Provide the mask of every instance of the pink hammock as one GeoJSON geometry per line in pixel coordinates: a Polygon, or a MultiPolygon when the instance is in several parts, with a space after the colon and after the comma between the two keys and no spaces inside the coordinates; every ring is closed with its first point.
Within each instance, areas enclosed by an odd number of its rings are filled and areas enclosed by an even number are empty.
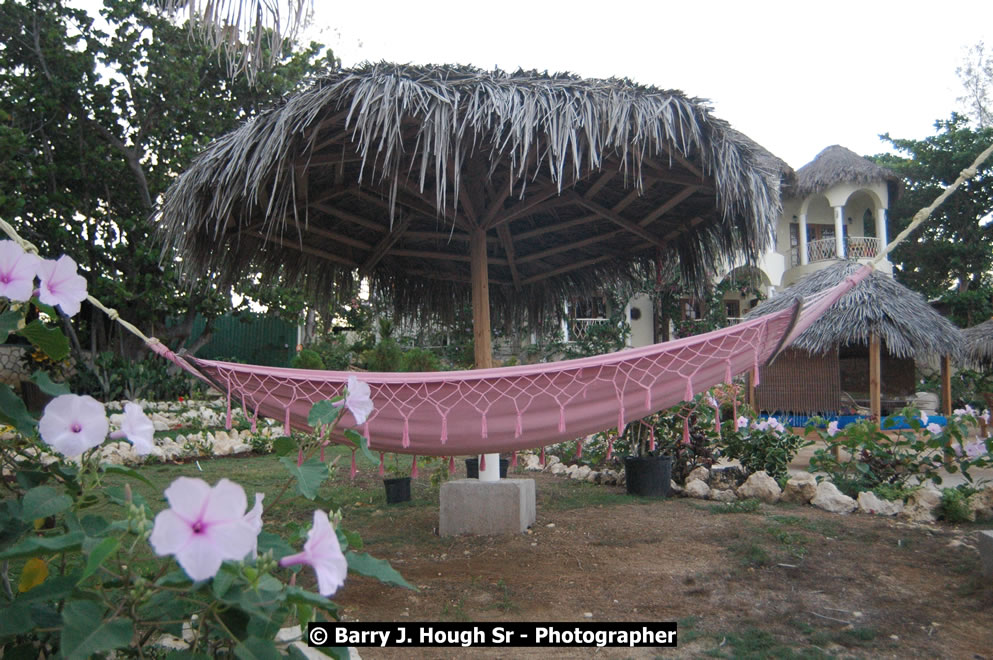
{"type": "MultiPolygon", "coordinates": [[[[622,429],[627,423],[676,404],[750,369],[758,384],[760,366],[770,360],[873,269],[866,265],[840,284],[781,312],[753,319],[728,328],[665,343],[588,358],[535,365],[452,372],[386,373],[366,372],[358,376],[370,386],[375,410],[362,429],[372,450],[439,456],[508,452],[571,440],[616,426],[622,429]]],[[[286,430],[312,431],[306,422],[312,403],[339,395],[352,372],[322,371],[265,367],[177,356],[157,341],[150,344],[154,350],[227,394],[229,427],[232,399],[239,399],[253,426],[259,415],[282,420],[286,430]]],[[[345,412],[342,427],[354,426],[354,418],[345,412]]]]}

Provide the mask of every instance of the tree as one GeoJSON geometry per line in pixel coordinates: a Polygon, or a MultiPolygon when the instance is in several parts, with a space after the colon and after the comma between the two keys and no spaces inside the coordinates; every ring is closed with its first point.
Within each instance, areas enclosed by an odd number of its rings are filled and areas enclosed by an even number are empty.
{"type": "Polygon", "coordinates": [[[979,129],[993,127],[993,56],[986,51],[984,42],[980,41],[969,49],[962,65],[955,70],[963,86],[964,95],[956,99],[967,108],[966,112],[975,122],[979,129]]]}
{"type": "MultiPolygon", "coordinates": [[[[4,1],[0,6],[0,143],[6,152],[0,167],[0,214],[18,223],[26,236],[48,254],[70,254],[86,274],[92,294],[118,309],[121,315],[162,336],[165,317],[183,316],[189,323],[198,311],[211,318],[230,307],[230,293],[203,286],[187,288],[179,284],[170,255],[163,256],[149,217],[156,199],[207,143],[335,63],[332,56],[316,43],[303,50],[284,49],[273,68],[259,73],[252,85],[246,78],[228,79],[225,57],[190,39],[186,27],[177,25],[153,3],[136,0],[106,0],[102,13],[107,27],[98,27],[92,16],[62,0],[4,1]]],[[[99,350],[124,343],[117,328],[94,310],[82,324],[90,349],[99,350]]]]}
{"type": "MultiPolygon", "coordinates": [[[[986,162],[978,174],[945,202],[924,226],[891,254],[897,280],[930,298],[942,298],[951,305],[955,321],[961,325],[970,325],[988,318],[990,310],[990,296],[993,291],[993,222],[993,164],[986,162]]],[[[970,164],[981,151],[993,142],[993,127],[972,128],[966,117],[954,113],[949,120],[936,122],[937,134],[921,140],[898,139],[886,134],[880,137],[890,142],[897,151],[908,156],[884,154],[872,158],[875,162],[894,171],[902,177],[906,189],[890,210],[890,223],[893,236],[907,226],[917,210],[926,206],[970,164]]]]}

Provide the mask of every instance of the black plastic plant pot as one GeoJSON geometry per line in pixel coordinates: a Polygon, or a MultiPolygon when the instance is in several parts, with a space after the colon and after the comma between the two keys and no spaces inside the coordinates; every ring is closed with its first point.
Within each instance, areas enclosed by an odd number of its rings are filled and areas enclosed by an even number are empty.
{"type": "MultiPolygon", "coordinates": [[[[479,478],[479,458],[465,458],[467,478],[479,478]]],[[[501,479],[506,479],[510,460],[502,458],[500,460],[499,475],[501,479]]]]}
{"type": "Polygon", "coordinates": [[[670,493],[672,462],[670,456],[658,456],[636,457],[627,456],[624,460],[627,493],[635,495],[650,497],[667,497],[670,493]]]}
{"type": "Polygon", "coordinates": [[[384,483],[386,494],[386,500],[388,504],[394,504],[411,501],[411,490],[410,477],[399,477],[397,478],[384,479],[384,483]]]}

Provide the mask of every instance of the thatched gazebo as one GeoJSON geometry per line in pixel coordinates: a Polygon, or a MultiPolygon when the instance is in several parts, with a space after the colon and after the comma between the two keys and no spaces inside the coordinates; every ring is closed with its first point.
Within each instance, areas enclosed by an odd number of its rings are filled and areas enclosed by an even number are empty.
{"type": "Polygon", "coordinates": [[[965,344],[965,359],[971,365],[981,369],[993,369],[993,318],[961,331],[965,344]]]}
{"type": "MultiPolygon", "coordinates": [[[[961,331],[931,307],[921,295],[905,287],[886,274],[874,271],[834,305],[805,331],[770,365],[763,370],[761,384],[755,390],[756,402],[760,409],[801,414],[838,412],[842,408],[842,391],[867,394],[872,412],[878,419],[882,412],[884,396],[890,397],[896,407],[899,401],[911,398],[916,388],[914,362],[916,358],[939,357],[943,360],[943,371],[947,374],[949,358],[962,358],[964,345],[961,331]]],[[[837,284],[863,266],[854,261],[840,261],[809,275],[775,297],[762,303],[748,314],[749,318],[788,308],[798,297],[806,297],[837,284]]]]}
{"type": "Polygon", "coordinates": [[[156,215],[169,247],[178,248],[188,277],[216,277],[222,284],[250,271],[300,287],[317,300],[344,303],[353,298],[359,276],[367,279],[374,293],[392,301],[398,315],[446,315],[462,303],[473,302],[477,366],[490,366],[490,309],[517,319],[558,311],[565,295],[592,292],[612,282],[654,273],[658,262],[677,262],[687,280],[703,284],[727,259],[754,259],[768,246],[780,208],[780,178],[792,174],[784,163],[713,115],[704,101],[618,79],[592,80],[557,74],[487,72],[461,66],[425,67],[382,63],[334,73],[212,143],[168,190],[156,215]]]}
{"type": "Polygon", "coordinates": [[[897,198],[902,190],[902,180],[892,171],[884,168],[840,145],[833,145],[824,149],[811,161],[796,171],[796,182],[784,192],[791,198],[802,198],[823,192],[840,183],[863,185],[881,182],[886,182],[891,200],[897,198]]]}

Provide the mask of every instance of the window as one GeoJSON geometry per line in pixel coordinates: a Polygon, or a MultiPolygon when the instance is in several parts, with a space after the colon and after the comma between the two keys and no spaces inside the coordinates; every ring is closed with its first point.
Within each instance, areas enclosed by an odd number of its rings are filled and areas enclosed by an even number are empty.
{"type": "Polygon", "coordinates": [[[702,318],[702,311],[700,301],[695,299],[685,298],[680,300],[681,316],[683,320],[696,320],[702,318]]]}
{"type": "Polygon", "coordinates": [[[724,301],[726,317],[729,319],[739,318],[741,316],[740,309],[740,304],[738,300],[726,300],[724,301]]]}

